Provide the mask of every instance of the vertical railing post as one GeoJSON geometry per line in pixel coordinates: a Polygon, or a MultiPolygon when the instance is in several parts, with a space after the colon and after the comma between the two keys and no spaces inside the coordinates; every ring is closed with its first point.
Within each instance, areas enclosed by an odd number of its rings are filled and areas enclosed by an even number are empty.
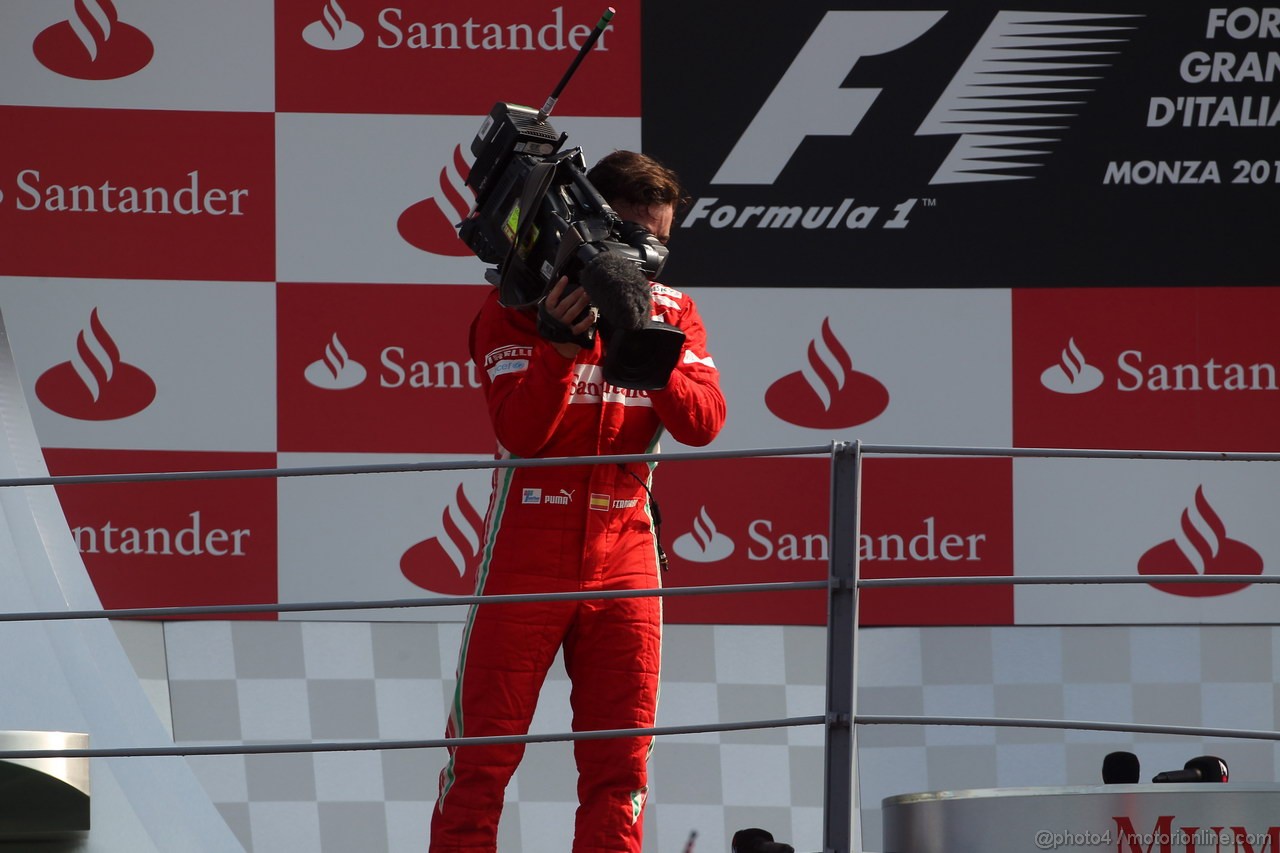
{"type": "Polygon", "coordinates": [[[860,526],[861,443],[833,442],[832,448],[827,645],[827,687],[824,784],[824,853],[858,853],[861,847],[854,835],[854,810],[856,806],[855,728],[856,652],[855,648],[858,604],[858,547],[860,526]]]}

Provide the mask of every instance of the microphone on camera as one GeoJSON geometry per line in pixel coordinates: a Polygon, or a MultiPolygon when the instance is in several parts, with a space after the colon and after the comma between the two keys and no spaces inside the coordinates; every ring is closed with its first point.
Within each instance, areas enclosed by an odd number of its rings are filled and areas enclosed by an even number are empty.
{"type": "Polygon", "coordinates": [[[614,330],[638,331],[646,326],[652,315],[651,297],[649,281],[637,265],[618,252],[603,251],[597,254],[584,265],[578,277],[579,282],[600,314],[614,330]]]}
{"type": "Polygon", "coordinates": [[[1104,784],[1134,784],[1140,782],[1140,766],[1138,758],[1134,753],[1123,751],[1119,751],[1106,754],[1102,767],[1102,776],[1104,784]]]}
{"type": "MultiPolygon", "coordinates": [[[[649,323],[652,311],[649,281],[637,266],[618,253],[603,251],[596,254],[583,265],[577,276],[577,284],[586,292],[591,304],[575,322],[580,321],[593,306],[596,312],[598,322],[605,334],[617,331],[622,333],[639,331],[649,323]]],[[[572,342],[589,349],[593,345],[594,327],[581,335],[574,336],[568,325],[559,322],[551,316],[542,301],[538,314],[539,330],[543,337],[554,342],[572,342]]]]}
{"type": "MultiPolygon", "coordinates": [[[[650,281],[641,267],[625,253],[582,244],[581,249],[588,258],[574,277],[588,297],[596,315],[595,325],[576,337],[569,326],[553,319],[542,300],[538,308],[538,332],[552,342],[573,342],[588,349],[594,346],[597,327],[604,345],[602,372],[605,382],[622,388],[647,391],[665,388],[681,355],[686,336],[678,327],[654,319],[650,281]]],[[[586,317],[585,312],[575,323],[586,317]]]]}
{"type": "Polygon", "coordinates": [[[1217,783],[1224,783],[1228,781],[1229,773],[1226,762],[1220,758],[1213,756],[1200,756],[1187,761],[1182,770],[1160,772],[1151,780],[1155,783],[1204,782],[1217,783]]]}

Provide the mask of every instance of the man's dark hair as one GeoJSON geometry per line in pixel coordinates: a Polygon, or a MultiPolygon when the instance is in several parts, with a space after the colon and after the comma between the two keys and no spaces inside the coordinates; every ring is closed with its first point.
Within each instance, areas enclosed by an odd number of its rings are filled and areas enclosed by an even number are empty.
{"type": "Polygon", "coordinates": [[[672,205],[678,208],[687,201],[683,188],[676,173],[648,155],[628,150],[617,150],[605,156],[588,171],[587,178],[606,200],[611,202],[621,200],[639,207],[646,207],[654,205],[672,205]]]}

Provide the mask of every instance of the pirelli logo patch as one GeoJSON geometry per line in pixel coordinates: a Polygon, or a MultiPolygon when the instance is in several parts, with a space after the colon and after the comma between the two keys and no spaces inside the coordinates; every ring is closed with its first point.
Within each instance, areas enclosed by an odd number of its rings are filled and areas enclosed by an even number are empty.
{"type": "Polygon", "coordinates": [[[523,345],[511,345],[498,348],[487,354],[485,358],[485,367],[488,368],[501,361],[512,359],[528,359],[532,357],[533,350],[531,346],[523,345]]]}
{"type": "Polygon", "coordinates": [[[485,356],[484,367],[491,381],[505,374],[527,371],[532,352],[532,346],[517,346],[513,345],[495,349],[485,356]]]}

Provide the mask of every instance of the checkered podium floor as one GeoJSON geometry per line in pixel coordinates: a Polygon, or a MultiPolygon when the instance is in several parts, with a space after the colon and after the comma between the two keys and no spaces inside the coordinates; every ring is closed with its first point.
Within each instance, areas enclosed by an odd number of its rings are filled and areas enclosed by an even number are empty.
{"type": "MultiPolygon", "coordinates": [[[[1280,729],[1280,630],[1264,626],[1096,627],[870,628],[859,633],[858,710],[861,714],[991,716],[1135,722],[1268,730],[1280,729]]],[[[130,655],[179,742],[242,742],[433,739],[443,732],[460,631],[458,623],[280,622],[129,623],[118,627],[130,655]]],[[[391,750],[310,754],[196,757],[188,760],[248,852],[424,850],[443,750],[391,750]]],[[[1099,784],[1103,756],[1121,748],[1139,754],[1145,778],[1203,753],[1225,757],[1235,780],[1269,782],[1277,779],[1277,750],[1266,742],[1048,729],[877,725],[858,728],[862,847],[879,850],[881,798],[917,791],[989,787],[1099,784]]],[[[659,740],[651,763],[653,796],[646,814],[646,851],[681,850],[695,829],[697,851],[724,851],[735,828],[762,825],[800,850],[821,848],[823,736],[820,726],[675,736],[659,740]]],[[[821,714],[825,699],[825,634],[809,627],[667,626],[659,724],[686,725],[821,714]]],[[[567,849],[575,804],[572,747],[555,743],[531,745],[508,793],[499,842],[502,853],[567,849]]],[[[537,734],[562,731],[567,720],[569,683],[558,662],[549,675],[532,728],[537,734]]]]}

